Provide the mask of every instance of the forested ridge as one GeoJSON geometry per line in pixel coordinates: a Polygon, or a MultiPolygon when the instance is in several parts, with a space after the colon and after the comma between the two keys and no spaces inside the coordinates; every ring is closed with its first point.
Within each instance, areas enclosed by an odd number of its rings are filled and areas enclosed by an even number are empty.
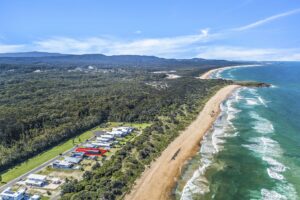
{"type": "Polygon", "coordinates": [[[221,87],[231,82],[220,80],[202,80],[194,78],[212,66],[194,67],[173,67],[169,66],[160,68],[128,67],[107,67],[83,65],[57,67],[56,65],[38,63],[21,65],[17,63],[10,64],[0,64],[0,172],[4,170],[66,140],[79,134],[86,130],[108,121],[127,122],[152,122],[152,126],[148,128],[133,142],[128,143],[125,147],[102,166],[84,174],[84,180],[80,182],[71,181],[64,185],[62,193],[64,199],[100,199],[114,199],[122,197],[130,188],[135,180],[149,163],[161,152],[196,115],[209,97],[221,87]],[[154,70],[167,70],[182,76],[177,79],[167,79],[166,73],[153,73],[154,70]]]}
{"type": "MultiPolygon", "coordinates": [[[[219,80],[201,80],[189,77],[169,81],[170,87],[161,92],[162,98],[154,102],[167,102],[156,105],[157,112],[149,119],[154,123],[144,130],[141,136],[137,137],[134,142],[129,142],[109,160],[105,161],[102,166],[94,166],[92,171],[85,171],[82,181],[73,180],[69,180],[62,186],[62,199],[66,200],[93,199],[100,199],[109,200],[122,199],[133,186],[134,182],[151,162],[157,158],[173,139],[177,137],[180,132],[195,118],[202,108],[207,100],[218,90],[222,87],[230,83],[230,82],[219,80]]],[[[145,106],[145,111],[148,109],[145,106]]]]}

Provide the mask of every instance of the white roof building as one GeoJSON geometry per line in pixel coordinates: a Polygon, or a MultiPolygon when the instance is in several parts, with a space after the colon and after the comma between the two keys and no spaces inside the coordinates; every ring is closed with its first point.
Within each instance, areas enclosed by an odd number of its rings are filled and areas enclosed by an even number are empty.
{"type": "Polygon", "coordinates": [[[39,200],[40,198],[40,196],[36,194],[35,193],[32,197],[31,196],[29,200],[39,200]]]}
{"type": "Polygon", "coordinates": [[[110,135],[119,136],[117,137],[125,135],[126,133],[122,131],[116,130],[109,132],[110,135]]]}
{"type": "Polygon", "coordinates": [[[96,143],[92,143],[100,147],[111,147],[111,143],[99,142],[94,142],[96,143]]]}
{"type": "Polygon", "coordinates": [[[72,167],[73,165],[73,164],[64,160],[58,160],[56,161],[51,165],[55,168],[61,168],[68,169],[72,167]]]}
{"type": "Polygon", "coordinates": [[[22,188],[17,191],[16,192],[12,191],[10,187],[9,187],[3,191],[0,195],[1,199],[4,200],[22,200],[24,197],[26,190],[27,189],[22,188]]]}
{"type": "Polygon", "coordinates": [[[111,129],[114,131],[121,131],[125,133],[129,133],[132,132],[133,128],[129,127],[119,127],[111,129]]]}
{"type": "Polygon", "coordinates": [[[101,138],[103,138],[114,139],[114,136],[109,134],[105,134],[107,135],[102,135],[101,138]]]}
{"type": "Polygon", "coordinates": [[[48,176],[36,174],[30,174],[27,178],[27,179],[34,180],[42,181],[46,181],[47,177],[48,176]]]}
{"type": "Polygon", "coordinates": [[[66,156],[65,155],[64,160],[70,163],[77,164],[81,162],[82,158],[80,157],[72,157],[66,156]]]}
{"type": "Polygon", "coordinates": [[[111,140],[112,139],[108,138],[97,137],[96,140],[96,142],[107,142],[111,140]]]}

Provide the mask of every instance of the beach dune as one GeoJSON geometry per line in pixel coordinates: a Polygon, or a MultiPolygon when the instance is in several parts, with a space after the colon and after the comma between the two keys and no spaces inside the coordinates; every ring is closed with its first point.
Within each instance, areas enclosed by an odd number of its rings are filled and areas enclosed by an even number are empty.
{"type": "Polygon", "coordinates": [[[190,158],[196,154],[199,149],[200,142],[203,136],[211,127],[220,112],[220,104],[236,89],[241,86],[235,85],[229,85],[219,90],[205,105],[203,109],[192,123],[164,150],[159,158],[150,165],[150,168],[146,169],[140,178],[136,182],[136,184],[130,193],[125,196],[125,200],[163,200],[170,199],[172,188],[174,187],[183,167],[190,158]]]}

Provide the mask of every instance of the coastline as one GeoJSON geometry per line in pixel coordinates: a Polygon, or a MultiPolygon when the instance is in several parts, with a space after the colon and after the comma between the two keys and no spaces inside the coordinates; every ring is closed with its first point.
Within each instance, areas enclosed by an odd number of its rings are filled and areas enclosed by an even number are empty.
{"type": "Polygon", "coordinates": [[[157,160],[151,163],[150,167],[145,170],[140,178],[136,182],[130,193],[125,196],[125,200],[149,200],[147,199],[164,200],[169,199],[172,190],[178,177],[181,173],[181,170],[189,159],[196,154],[199,149],[200,142],[205,134],[211,127],[218,116],[220,112],[220,105],[232,92],[240,87],[239,85],[230,85],[222,88],[212,97],[211,97],[197,117],[174,141],[170,143],[157,160]]]}
{"type": "Polygon", "coordinates": [[[223,67],[214,69],[208,71],[203,74],[200,74],[202,75],[198,78],[203,79],[210,79],[210,76],[214,73],[220,70],[226,69],[228,67],[223,67]]]}
{"type": "Polygon", "coordinates": [[[246,67],[251,67],[262,66],[258,64],[254,64],[252,65],[242,65],[230,66],[226,66],[210,70],[200,75],[202,76],[198,77],[201,79],[210,79],[212,74],[217,73],[219,71],[223,71],[229,69],[237,68],[246,67]]]}

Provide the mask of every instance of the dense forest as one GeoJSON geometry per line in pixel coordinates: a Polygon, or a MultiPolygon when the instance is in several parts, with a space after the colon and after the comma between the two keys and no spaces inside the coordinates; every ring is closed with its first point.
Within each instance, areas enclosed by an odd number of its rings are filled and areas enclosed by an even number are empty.
{"type": "Polygon", "coordinates": [[[155,66],[151,67],[142,66],[126,67],[104,65],[91,65],[84,63],[75,65],[68,63],[62,66],[60,62],[54,64],[42,62],[21,64],[13,58],[9,63],[3,62],[11,58],[4,58],[4,61],[0,59],[0,172],[5,170],[63,141],[79,134],[88,129],[108,121],[129,122],[152,122],[152,126],[148,128],[133,142],[129,143],[120,151],[102,166],[91,171],[85,172],[83,181],[71,180],[63,186],[62,194],[64,199],[100,199],[115,199],[121,197],[129,190],[135,180],[149,163],[158,155],[197,114],[206,100],[220,88],[231,82],[223,80],[201,80],[195,77],[211,68],[217,67],[217,65],[207,65],[197,66],[191,65],[183,67],[168,65],[155,66]],[[176,79],[167,79],[168,72],[181,76],[176,79]],[[163,71],[158,73],[152,73],[156,71],[163,71]]]}
{"type": "Polygon", "coordinates": [[[145,129],[142,135],[136,138],[134,142],[129,142],[109,160],[105,161],[102,166],[94,166],[92,171],[85,171],[82,181],[70,180],[62,187],[62,199],[68,200],[83,199],[103,199],[107,200],[122,199],[127,192],[129,192],[135,181],[141,174],[144,170],[146,166],[150,164],[167,146],[197,115],[207,100],[219,89],[230,82],[219,80],[201,80],[193,78],[182,78],[166,82],[170,86],[160,91],[157,91],[151,95],[150,107],[145,106],[139,116],[143,118],[144,113],[148,120],[152,120],[153,125],[145,129]],[[152,109],[153,106],[156,111],[148,115],[148,109],[152,109]]]}

